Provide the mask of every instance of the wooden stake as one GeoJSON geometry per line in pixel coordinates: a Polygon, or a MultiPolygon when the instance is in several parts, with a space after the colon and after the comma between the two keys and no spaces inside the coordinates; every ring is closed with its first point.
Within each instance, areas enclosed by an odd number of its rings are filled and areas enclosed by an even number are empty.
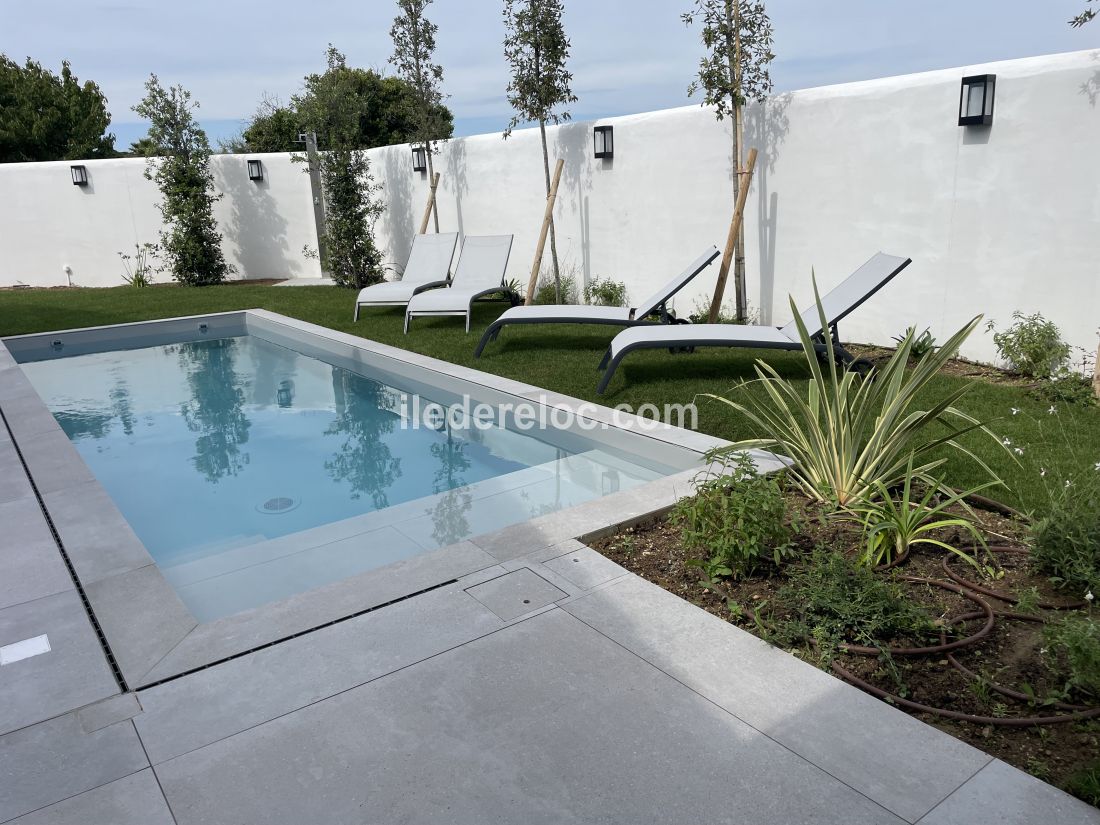
{"type": "Polygon", "coordinates": [[[552,218],[556,195],[564,163],[563,159],[557,159],[549,193],[547,197],[545,211],[525,299],[525,305],[532,305],[536,288],[545,244],[552,218]]]}
{"type": "Polygon", "coordinates": [[[750,188],[757,157],[757,149],[751,148],[748,154],[746,168],[738,173],[744,176],[741,181],[736,204],[722,259],[708,318],[709,323],[716,323],[720,312],[724,291],[732,260],[737,239],[741,226],[748,193],[750,188]]]}
{"type": "Polygon", "coordinates": [[[428,201],[420,228],[419,234],[425,234],[427,229],[429,219],[436,204],[436,192],[440,177],[440,173],[436,172],[433,176],[430,186],[430,192],[428,201]]]}

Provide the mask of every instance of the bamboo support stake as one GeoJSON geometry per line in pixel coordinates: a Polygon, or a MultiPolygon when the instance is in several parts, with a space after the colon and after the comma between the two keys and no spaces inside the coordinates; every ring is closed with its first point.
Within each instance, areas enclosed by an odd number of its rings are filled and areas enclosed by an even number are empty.
{"type": "Polygon", "coordinates": [[[549,193],[547,197],[545,211],[525,299],[525,305],[532,305],[538,279],[545,244],[550,225],[552,221],[553,210],[557,191],[564,164],[563,159],[557,159],[549,193]]]}
{"type": "Polygon", "coordinates": [[[753,148],[749,150],[745,169],[737,173],[744,176],[740,183],[737,201],[722,259],[708,318],[709,323],[716,323],[719,315],[726,283],[731,265],[737,238],[742,224],[744,211],[754,171],[757,155],[757,149],[753,148]]]}
{"type": "Polygon", "coordinates": [[[420,228],[419,234],[425,234],[427,229],[429,219],[436,204],[436,192],[441,173],[435,172],[432,178],[428,202],[425,211],[420,228]]]}

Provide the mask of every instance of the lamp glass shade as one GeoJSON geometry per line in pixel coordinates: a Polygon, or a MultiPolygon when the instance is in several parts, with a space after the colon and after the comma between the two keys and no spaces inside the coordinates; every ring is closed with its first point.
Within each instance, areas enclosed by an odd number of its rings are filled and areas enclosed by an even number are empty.
{"type": "Polygon", "coordinates": [[[594,158],[613,158],[614,150],[613,126],[595,126],[593,132],[594,158]]]}
{"type": "Polygon", "coordinates": [[[262,162],[257,159],[251,159],[247,161],[248,176],[250,180],[259,181],[263,179],[263,173],[262,162]]]}
{"type": "Polygon", "coordinates": [[[87,185],[88,179],[86,167],[82,165],[74,165],[70,167],[72,182],[74,185],[83,186],[87,185]]]}

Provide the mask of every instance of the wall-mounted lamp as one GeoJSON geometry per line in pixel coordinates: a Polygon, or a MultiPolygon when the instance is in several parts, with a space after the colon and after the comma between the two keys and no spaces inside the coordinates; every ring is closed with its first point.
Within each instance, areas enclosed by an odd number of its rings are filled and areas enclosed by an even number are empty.
{"type": "Polygon", "coordinates": [[[251,181],[263,181],[263,168],[261,160],[257,159],[249,159],[247,162],[248,176],[251,181]]]}
{"type": "Polygon", "coordinates": [[[608,125],[594,127],[593,135],[594,143],[594,157],[598,159],[603,158],[612,158],[614,154],[613,126],[608,125]]]}
{"type": "Polygon", "coordinates": [[[962,77],[958,125],[962,126],[991,125],[993,118],[996,74],[982,75],[962,77]]]}
{"type": "Polygon", "coordinates": [[[288,380],[283,380],[280,384],[277,390],[277,403],[280,408],[291,408],[293,401],[293,383],[288,380]]]}
{"type": "Polygon", "coordinates": [[[426,152],[424,147],[420,146],[412,146],[413,170],[415,172],[422,172],[426,171],[426,152]]]}
{"type": "Polygon", "coordinates": [[[70,167],[72,181],[73,185],[84,186],[88,185],[88,174],[85,166],[81,165],[74,165],[70,167]]]}

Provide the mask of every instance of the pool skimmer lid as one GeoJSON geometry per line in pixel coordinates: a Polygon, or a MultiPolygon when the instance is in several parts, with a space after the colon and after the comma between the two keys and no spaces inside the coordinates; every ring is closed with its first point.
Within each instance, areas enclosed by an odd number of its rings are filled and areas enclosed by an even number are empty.
{"type": "Polygon", "coordinates": [[[264,514],[280,514],[292,511],[300,505],[300,500],[285,496],[276,496],[269,499],[256,507],[257,511],[264,514]]]}

